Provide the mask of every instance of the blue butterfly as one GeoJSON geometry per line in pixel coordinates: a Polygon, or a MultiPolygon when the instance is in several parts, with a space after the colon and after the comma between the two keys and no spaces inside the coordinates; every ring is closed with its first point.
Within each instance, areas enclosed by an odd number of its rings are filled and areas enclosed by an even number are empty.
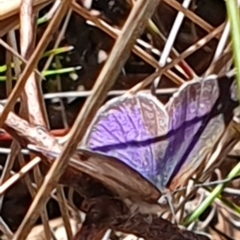
{"type": "MultiPolygon", "coordinates": [[[[219,78],[215,75],[212,75],[203,80],[195,80],[184,83],[165,106],[154,96],[149,93],[140,92],[134,95],[128,94],[112,99],[100,108],[88,129],[84,138],[81,143],[81,147],[88,149],[95,153],[104,154],[105,157],[114,157],[118,161],[122,162],[126,166],[141,175],[143,179],[149,181],[158,191],[163,192],[167,188],[174,190],[179,186],[184,184],[195,172],[206,158],[221,137],[228,124],[232,118],[234,109],[238,104],[237,98],[233,98],[232,87],[234,83],[232,78],[225,77],[219,78]]],[[[129,175],[125,169],[121,169],[124,172],[122,178],[128,179],[130,183],[129,175]]]]}

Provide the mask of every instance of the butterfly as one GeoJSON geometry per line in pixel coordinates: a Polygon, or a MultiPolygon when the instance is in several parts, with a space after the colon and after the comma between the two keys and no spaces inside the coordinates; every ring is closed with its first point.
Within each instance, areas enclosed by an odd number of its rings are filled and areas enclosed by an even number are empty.
{"type": "MultiPolygon", "coordinates": [[[[189,81],[182,85],[165,106],[153,95],[149,93],[140,92],[134,95],[128,94],[115,98],[106,103],[98,112],[90,125],[82,142],[81,146],[94,152],[103,154],[117,159],[140,174],[145,179],[155,186],[161,193],[166,188],[175,189],[193,175],[196,170],[221,137],[226,127],[232,118],[233,110],[238,104],[237,98],[232,91],[233,79],[226,76],[218,78],[215,74],[204,79],[189,81]]],[[[124,178],[128,178],[127,174],[124,178]]]]}
{"type": "MultiPolygon", "coordinates": [[[[77,153],[85,157],[85,161],[78,160],[73,158],[70,159],[70,165],[98,180],[105,186],[123,199],[129,199],[143,203],[156,203],[166,189],[174,190],[190,178],[206,158],[220,138],[233,116],[233,111],[238,105],[236,94],[236,89],[233,77],[212,75],[203,79],[186,82],[173,95],[165,106],[153,94],[142,92],[135,94],[126,94],[115,98],[109,101],[99,109],[82,140],[77,153]]],[[[48,150],[48,155],[57,157],[60,153],[52,153],[48,150]]],[[[40,150],[36,146],[34,150],[40,150]]]]}

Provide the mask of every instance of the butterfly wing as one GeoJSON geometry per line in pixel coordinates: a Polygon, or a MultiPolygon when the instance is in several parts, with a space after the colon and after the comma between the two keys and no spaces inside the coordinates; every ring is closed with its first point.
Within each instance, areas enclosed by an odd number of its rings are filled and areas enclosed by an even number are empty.
{"type": "Polygon", "coordinates": [[[212,106],[216,101],[218,97],[219,92],[216,80],[212,79],[207,79],[204,81],[194,81],[188,82],[182,85],[169,101],[166,106],[166,109],[169,115],[169,144],[165,155],[163,160],[160,164],[163,170],[161,175],[160,173],[157,177],[159,182],[158,183],[160,187],[165,187],[168,183],[177,169],[177,168],[181,168],[184,163],[182,159],[188,148],[192,142],[195,135],[201,126],[203,121],[202,117],[210,111],[212,106]],[[201,93],[201,87],[203,88],[201,93]]]}
{"type": "Polygon", "coordinates": [[[197,80],[185,83],[166,105],[166,109],[169,115],[170,128],[169,137],[169,145],[166,151],[166,155],[161,163],[162,174],[157,175],[160,187],[168,185],[173,178],[170,188],[174,188],[183,183],[183,181],[190,177],[199,166],[206,155],[211,150],[213,146],[219,139],[225,128],[224,121],[219,107],[220,102],[226,109],[227,102],[219,98],[223,95],[226,101],[226,93],[230,88],[220,86],[216,76],[213,75],[202,81],[197,80]],[[225,93],[221,93],[219,92],[225,89],[225,93]]]}
{"type": "Polygon", "coordinates": [[[159,141],[156,137],[166,134],[168,129],[168,116],[162,104],[158,101],[156,97],[150,94],[140,92],[135,95],[123,95],[108,102],[100,109],[87,131],[81,145],[95,152],[101,153],[118,159],[139,173],[154,184],[153,178],[159,171],[159,165],[164,155],[167,144],[167,139],[159,141]]]}
{"type": "Polygon", "coordinates": [[[236,82],[235,84],[234,79],[226,76],[219,78],[215,80],[214,76],[208,80],[212,81],[217,81],[218,87],[218,98],[214,105],[205,118],[205,121],[203,121],[203,128],[200,132],[200,136],[195,136],[195,143],[190,153],[185,160],[180,171],[174,177],[171,183],[171,188],[176,188],[179,182],[183,182],[189,178],[195,171],[199,167],[202,162],[208,155],[213,149],[215,145],[220,139],[224,132],[226,128],[232,119],[234,110],[238,105],[237,93],[236,82]]]}

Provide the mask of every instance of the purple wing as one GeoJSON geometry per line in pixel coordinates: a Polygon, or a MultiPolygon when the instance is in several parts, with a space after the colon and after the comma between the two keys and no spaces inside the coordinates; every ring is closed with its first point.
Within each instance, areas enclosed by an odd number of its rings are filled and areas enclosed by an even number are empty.
{"type": "MultiPolygon", "coordinates": [[[[216,77],[218,85],[219,97],[213,106],[211,110],[203,122],[203,128],[201,132],[200,136],[195,136],[195,144],[193,144],[190,154],[185,154],[186,156],[181,167],[181,171],[176,174],[171,184],[174,188],[177,182],[184,181],[189,178],[207,157],[209,153],[211,153],[215,145],[220,139],[224,132],[226,128],[232,119],[234,110],[238,105],[237,92],[236,83],[234,82],[234,78],[225,76],[221,77],[216,77]]],[[[213,81],[215,81],[213,76],[208,79],[213,78],[213,81]]]]}
{"type": "Polygon", "coordinates": [[[159,182],[158,183],[161,187],[166,185],[173,179],[171,186],[175,187],[183,181],[190,177],[199,166],[204,159],[211,151],[213,147],[220,138],[224,131],[225,127],[225,121],[224,114],[228,111],[228,123],[231,118],[231,112],[236,105],[237,104],[228,104],[232,101],[229,98],[230,84],[234,81],[227,78],[223,80],[216,79],[218,77],[213,75],[202,81],[192,81],[184,84],[174,96],[170,100],[166,106],[166,109],[169,115],[170,122],[169,145],[166,151],[166,155],[160,165],[162,172],[158,177],[159,182]],[[219,91],[223,91],[221,95],[219,91]]]}
{"type": "Polygon", "coordinates": [[[198,131],[202,124],[203,116],[210,112],[213,105],[216,101],[219,95],[217,80],[213,78],[202,81],[194,81],[188,82],[182,85],[178,91],[173,96],[166,105],[166,109],[169,115],[169,144],[165,155],[163,160],[160,164],[160,169],[162,169],[162,173],[157,176],[158,180],[158,187],[165,187],[169,182],[173,175],[177,173],[175,171],[180,169],[184,163],[182,159],[187,150],[192,143],[195,135],[198,131]]]}
{"type": "Polygon", "coordinates": [[[154,176],[159,173],[159,164],[164,156],[167,145],[167,140],[160,140],[156,137],[166,134],[168,129],[168,116],[163,105],[153,95],[141,92],[135,95],[124,95],[107,102],[99,111],[89,127],[81,145],[89,149],[118,159],[138,172],[147,179],[152,182],[154,176]]]}

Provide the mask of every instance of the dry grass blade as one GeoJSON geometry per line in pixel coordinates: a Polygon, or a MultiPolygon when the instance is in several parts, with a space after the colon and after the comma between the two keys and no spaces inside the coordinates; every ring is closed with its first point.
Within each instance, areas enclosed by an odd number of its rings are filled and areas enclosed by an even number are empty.
{"type": "MultiPolygon", "coordinates": [[[[39,80],[36,74],[32,72],[28,79],[21,95],[21,105],[19,115],[24,116],[28,119],[31,124],[36,125],[46,126],[46,121],[47,117],[43,113],[45,112],[41,95],[39,80]]],[[[24,58],[29,59],[33,51],[35,46],[36,30],[36,17],[33,11],[33,4],[32,0],[23,0],[21,5],[20,14],[20,32],[21,40],[20,38],[21,48],[21,54],[24,58]]],[[[40,215],[44,226],[45,238],[50,240],[52,236],[50,227],[48,223],[48,216],[46,207],[44,207],[40,215]]],[[[32,186],[30,177],[27,175],[25,178],[26,185],[33,199],[35,197],[36,193],[35,189],[32,186]]],[[[40,186],[42,176],[38,167],[34,169],[34,179],[37,186],[40,186]]],[[[25,164],[24,158],[19,151],[19,161],[22,168],[25,164]]],[[[14,140],[13,143],[17,144],[16,140],[14,140]]]]}

